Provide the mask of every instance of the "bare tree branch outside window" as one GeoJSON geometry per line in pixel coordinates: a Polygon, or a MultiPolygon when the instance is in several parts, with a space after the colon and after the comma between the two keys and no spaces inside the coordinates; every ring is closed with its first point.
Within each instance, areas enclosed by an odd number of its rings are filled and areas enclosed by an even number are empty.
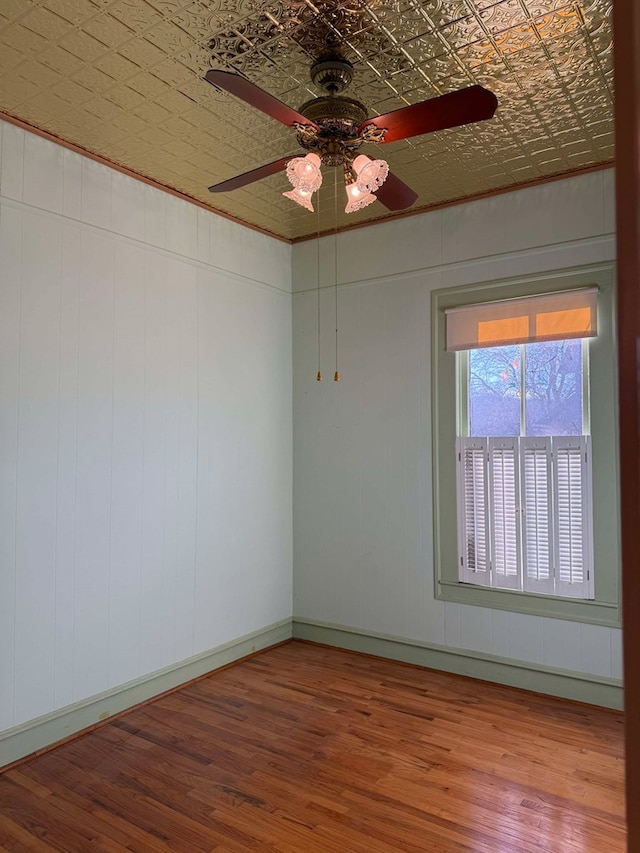
{"type": "Polygon", "coordinates": [[[525,435],[582,435],[582,342],[578,340],[562,340],[516,346],[508,346],[471,350],[469,361],[470,436],[512,436],[520,434],[520,405],[523,362],[525,373],[525,435]]]}

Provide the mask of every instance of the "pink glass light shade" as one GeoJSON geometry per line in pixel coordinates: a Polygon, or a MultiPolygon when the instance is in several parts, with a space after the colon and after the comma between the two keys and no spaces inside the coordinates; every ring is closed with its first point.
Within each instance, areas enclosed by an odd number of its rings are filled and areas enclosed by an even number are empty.
{"type": "Polygon", "coordinates": [[[315,211],[311,200],[312,195],[312,191],[299,188],[294,188],[293,190],[283,193],[283,195],[312,212],[315,211]]]}
{"type": "Polygon", "coordinates": [[[344,211],[348,214],[357,211],[376,201],[376,196],[369,192],[364,193],[358,188],[357,183],[353,183],[346,186],[347,199],[347,204],[344,211]]]}
{"type": "Polygon", "coordinates": [[[322,174],[320,169],[321,159],[317,154],[310,152],[304,157],[300,157],[294,158],[287,163],[286,170],[287,177],[294,188],[308,191],[312,193],[318,190],[322,183],[322,174]]]}
{"type": "Polygon", "coordinates": [[[353,162],[353,168],[357,175],[356,184],[359,190],[363,193],[373,193],[380,188],[388,176],[389,170],[387,162],[381,159],[373,160],[361,153],[353,162]]]}

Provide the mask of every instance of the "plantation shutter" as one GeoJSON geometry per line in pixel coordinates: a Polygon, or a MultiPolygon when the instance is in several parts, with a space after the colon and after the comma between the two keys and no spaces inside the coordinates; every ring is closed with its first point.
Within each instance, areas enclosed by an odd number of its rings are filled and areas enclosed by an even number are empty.
{"type": "Polygon", "coordinates": [[[489,534],[488,521],[489,515],[488,498],[487,439],[458,438],[456,443],[458,488],[458,508],[459,530],[458,529],[460,579],[469,583],[487,585],[490,581],[488,549],[489,545],[489,534]]]}
{"type": "Polygon", "coordinates": [[[489,473],[490,545],[492,584],[502,588],[520,588],[520,540],[518,438],[491,438],[488,442],[489,473]]]}
{"type": "Polygon", "coordinates": [[[593,597],[592,566],[592,531],[590,521],[591,490],[589,456],[590,448],[588,437],[563,437],[552,438],[552,466],[554,482],[554,505],[555,515],[554,560],[556,567],[556,594],[584,598],[593,597]]]}
{"type": "Polygon", "coordinates": [[[553,543],[553,519],[552,504],[553,500],[551,458],[551,438],[521,438],[522,523],[524,589],[533,592],[553,594],[554,590],[553,543]]]}

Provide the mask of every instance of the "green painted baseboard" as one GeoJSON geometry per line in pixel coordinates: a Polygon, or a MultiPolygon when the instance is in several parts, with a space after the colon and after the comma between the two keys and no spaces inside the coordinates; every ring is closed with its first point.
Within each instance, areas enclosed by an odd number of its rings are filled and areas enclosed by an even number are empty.
{"type": "Polygon", "coordinates": [[[219,668],[251,654],[290,639],[292,635],[292,624],[290,619],[286,619],[178,663],[155,672],[144,677],[63,708],[0,733],[0,767],[10,764],[35,752],[67,738],[97,723],[219,668]]]}
{"type": "Polygon", "coordinates": [[[407,639],[370,633],[347,627],[294,618],[293,627],[293,638],[305,640],[452,673],[618,710],[623,709],[623,689],[620,680],[547,667],[471,651],[421,643],[407,639]]]}
{"type": "Polygon", "coordinates": [[[291,637],[417,665],[619,710],[623,707],[623,690],[620,680],[561,670],[469,651],[419,643],[408,639],[370,633],[347,627],[299,619],[292,621],[287,619],[132,682],[56,711],[0,733],[0,768],[67,738],[97,723],[248,655],[287,640],[291,637]]]}

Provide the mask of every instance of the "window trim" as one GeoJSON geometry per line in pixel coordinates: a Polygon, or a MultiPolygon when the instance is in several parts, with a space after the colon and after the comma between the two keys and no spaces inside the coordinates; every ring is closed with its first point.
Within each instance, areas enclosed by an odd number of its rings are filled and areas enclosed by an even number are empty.
{"type": "Polygon", "coordinates": [[[534,276],[440,289],[432,291],[432,375],[434,566],[434,594],[437,599],[529,614],[616,627],[620,626],[620,579],[617,434],[617,380],[614,331],[614,264],[607,263],[584,268],[576,268],[534,276]],[[458,404],[464,395],[455,361],[455,353],[445,351],[445,310],[453,307],[595,285],[599,287],[599,335],[590,342],[591,402],[593,481],[599,485],[593,496],[594,530],[594,563],[595,599],[589,600],[466,584],[458,581],[456,471],[455,442],[458,424],[458,404]]]}

